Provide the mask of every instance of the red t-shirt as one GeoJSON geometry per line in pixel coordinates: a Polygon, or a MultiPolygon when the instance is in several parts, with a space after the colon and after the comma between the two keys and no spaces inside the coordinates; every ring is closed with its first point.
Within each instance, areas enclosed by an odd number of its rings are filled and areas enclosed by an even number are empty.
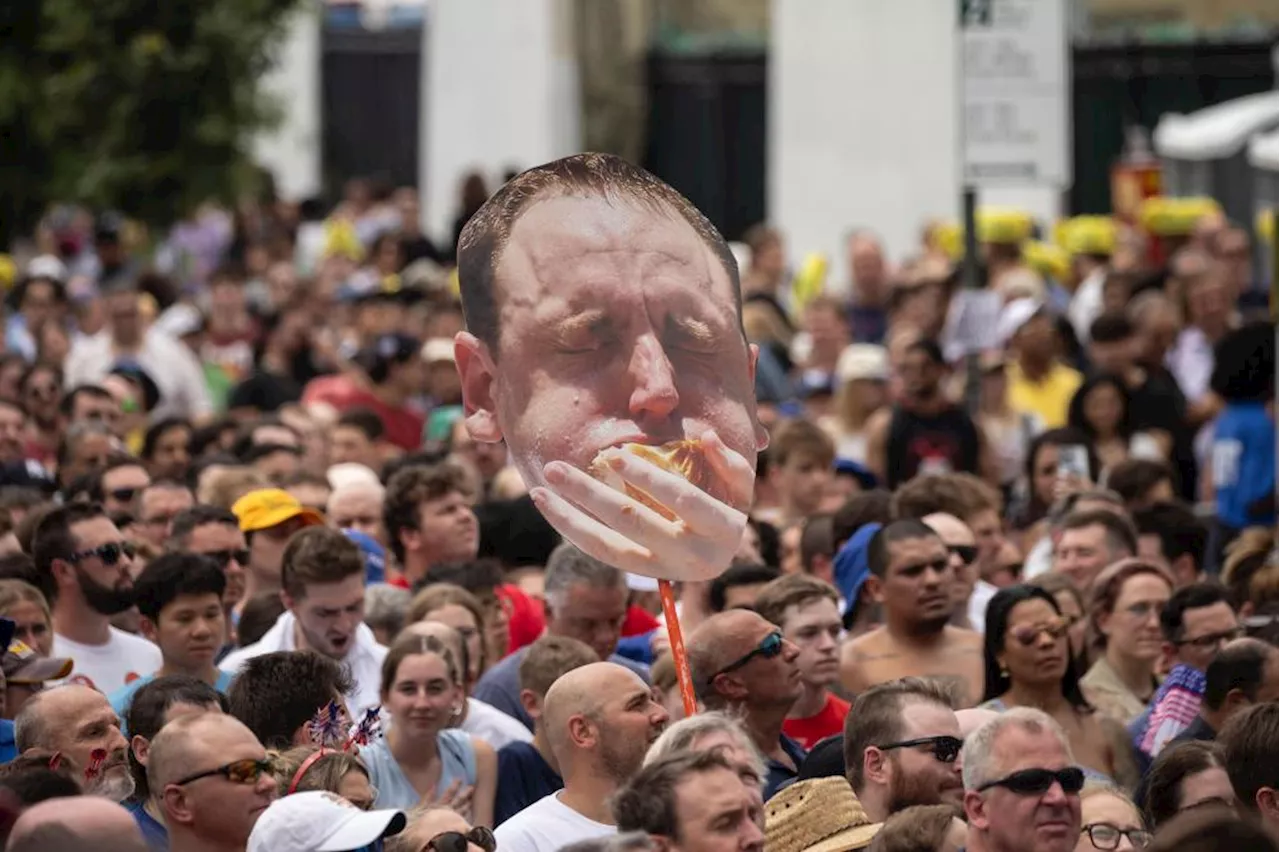
{"type": "Polygon", "coordinates": [[[340,413],[357,407],[368,408],[377,414],[383,422],[385,440],[408,452],[416,451],[421,445],[426,419],[422,414],[409,408],[389,406],[365,389],[360,387],[348,376],[337,375],[319,377],[309,382],[304,390],[302,400],[303,405],[321,402],[329,404],[340,413]]]}
{"type": "Polygon", "coordinates": [[[823,707],[817,714],[805,718],[785,719],[782,729],[783,734],[799,743],[807,752],[822,739],[843,732],[844,722],[851,705],[832,693],[828,693],[827,700],[823,707]]]}
{"type": "MultiPolygon", "coordinates": [[[[545,630],[545,612],[537,603],[516,586],[508,584],[495,587],[495,593],[506,609],[509,621],[509,637],[508,654],[513,653],[537,640],[545,630]]],[[[410,589],[410,585],[403,575],[398,574],[387,580],[388,584],[399,588],[410,589]]]]}
{"type": "Polygon", "coordinates": [[[657,618],[641,607],[634,605],[629,605],[621,630],[621,637],[627,637],[645,634],[659,627],[660,623],[657,618]]]}

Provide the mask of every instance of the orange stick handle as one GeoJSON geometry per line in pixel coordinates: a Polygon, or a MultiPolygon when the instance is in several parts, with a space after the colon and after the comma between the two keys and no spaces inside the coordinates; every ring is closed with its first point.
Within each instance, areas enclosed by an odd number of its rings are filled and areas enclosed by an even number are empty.
{"type": "Polygon", "coordinates": [[[658,581],[661,602],[668,634],[669,642],[686,717],[690,717],[696,714],[696,700],[692,677],[684,645],[682,633],[676,608],[676,601],[672,585],[669,580],[661,579],[658,581]]]}

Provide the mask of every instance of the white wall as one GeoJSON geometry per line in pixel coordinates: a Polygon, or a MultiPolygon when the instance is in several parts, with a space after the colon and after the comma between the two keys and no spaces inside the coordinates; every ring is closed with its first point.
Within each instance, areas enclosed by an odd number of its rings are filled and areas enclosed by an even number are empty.
{"type": "MultiPolygon", "coordinates": [[[[821,251],[833,259],[828,287],[838,291],[849,284],[842,237],[852,227],[869,227],[880,233],[894,261],[918,247],[921,228],[929,218],[959,219],[961,207],[959,177],[959,93],[955,0],[774,0],[769,85],[769,154],[768,217],[786,232],[793,264],[809,251],[821,251]]],[[[1045,187],[984,192],[979,202],[1020,205],[1043,219],[1058,215],[1059,192],[1045,187]]]]}
{"type": "Polygon", "coordinates": [[[506,167],[525,168],[580,151],[580,98],[569,0],[434,0],[424,32],[421,151],[419,162],[427,232],[440,239],[450,238],[460,179],[468,170],[481,169],[495,185],[506,167]]]}
{"type": "Polygon", "coordinates": [[[279,51],[277,65],[259,82],[265,92],[275,100],[283,118],[274,130],[260,134],[252,141],[255,160],[274,174],[280,196],[292,200],[299,200],[319,193],[321,189],[321,43],[322,1],[311,0],[293,13],[287,33],[279,51]]]}

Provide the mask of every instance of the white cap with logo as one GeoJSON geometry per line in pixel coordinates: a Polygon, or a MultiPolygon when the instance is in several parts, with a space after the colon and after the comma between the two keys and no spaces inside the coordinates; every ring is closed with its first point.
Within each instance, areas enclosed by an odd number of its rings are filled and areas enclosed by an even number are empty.
{"type": "Polygon", "coordinates": [[[327,791],[310,791],[288,795],[272,803],[257,821],[248,841],[247,852],[351,852],[403,831],[407,822],[405,814],[398,810],[363,811],[337,795],[327,791]]]}

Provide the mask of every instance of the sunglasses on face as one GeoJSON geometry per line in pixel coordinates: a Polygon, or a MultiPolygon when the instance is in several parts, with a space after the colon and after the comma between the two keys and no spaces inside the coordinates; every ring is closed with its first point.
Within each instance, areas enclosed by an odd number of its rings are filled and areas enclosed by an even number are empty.
{"type": "Polygon", "coordinates": [[[104,565],[110,567],[118,564],[125,557],[132,559],[136,552],[133,543],[125,541],[116,543],[107,543],[90,550],[76,552],[67,557],[67,561],[75,563],[91,557],[96,557],[101,560],[104,565]]]}
{"type": "Polygon", "coordinates": [[[1011,774],[1003,778],[987,782],[976,789],[979,793],[995,787],[1003,787],[1018,796],[1042,795],[1049,791],[1055,782],[1059,784],[1064,792],[1069,795],[1078,794],[1084,785],[1085,777],[1083,770],[1078,767],[1068,767],[1058,770],[1052,770],[1040,768],[1025,769],[1011,774]]]}
{"type": "Polygon", "coordinates": [[[1010,635],[1020,644],[1026,647],[1034,645],[1042,634],[1046,634],[1055,641],[1061,639],[1066,636],[1071,625],[1066,619],[1061,618],[1047,624],[1035,625],[1018,625],[1010,630],[1010,635]]]}
{"type": "Polygon", "coordinates": [[[213,769],[197,773],[175,782],[176,786],[183,786],[207,777],[220,776],[235,784],[249,784],[256,783],[263,774],[272,775],[271,763],[267,760],[244,759],[232,762],[213,769]]]}
{"type": "Polygon", "coordinates": [[[1081,834],[1088,834],[1091,843],[1095,849],[1105,852],[1118,849],[1122,837],[1127,838],[1134,849],[1141,849],[1147,847],[1152,841],[1154,837],[1153,833],[1145,829],[1122,829],[1115,825],[1108,823],[1095,823],[1082,826],[1081,834]]]}
{"type": "Polygon", "coordinates": [[[1204,635],[1197,637],[1181,639],[1173,643],[1177,647],[1191,646],[1203,650],[1214,648],[1219,645],[1242,637],[1245,633],[1244,627],[1238,627],[1233,629],[1204,635]]]}
{"type": "Polygon", "coordinates": [[[229,564],[233,560],[243,567],[249,564],[250,552],[246,547],[241,549],[228,549],[205,552],[202,555],[216,562],[221,568],[225,569],[229,564]]]}
{"type": "Polygon", "coordinates": [[[771,659],[781,655],[784,641],[781,632],[775,631],[763,637],[758,647],[754,649],[744,656],[713,674],[707,681],[708,685],[712,684],[718,676],[736,671],[744,667],[758,657],[766,659],[771,659]]]}
{"type": "Polygon", "coordinates": [[[469,844],[474,844],[485,852],[495,852],[497,845],[494,835],[489,829],[482,826],[478,826],[465,833],[455,832],[445,832],[435,836],[428,842],[423,852],[430,850],[437,852],[468,852],[469,844]]]}
{"type": "Polygon", "coordinates": [[[970,545],[948,545],[947,550],[952,554],[959,557],[963,564],[967,566],[972,565],[976,560],[978,556],[978,547],[970,545]]]}
{"type": "Polygon", "coordinates": [[[936,760],[942,763],[953,763],[957,758],[964,743],[958,738],[947,735],[932,736],[885,744],[876,747],[883,751],[887,751],[902,748],[911,748],[929,744],[931,752],[936,760]]]}

